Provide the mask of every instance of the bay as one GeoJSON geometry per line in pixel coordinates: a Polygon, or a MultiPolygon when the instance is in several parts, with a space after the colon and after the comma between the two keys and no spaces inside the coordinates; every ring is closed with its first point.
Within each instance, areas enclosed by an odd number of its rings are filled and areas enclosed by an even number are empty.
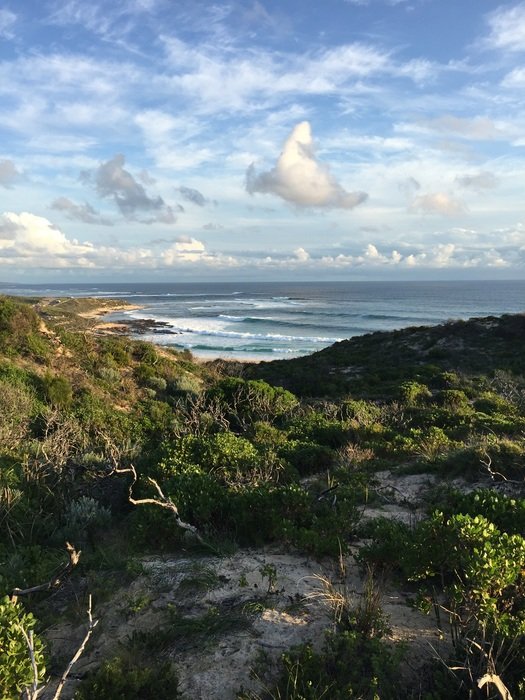
{"type": "Polygon", "coordinates": [[[378,330],[392,330],[410,326],[432,325],[451,320],[525,311],[525,280],[508,281],[376,282],[298,282],[163,283],[7,285],[0,289],[2,293],[23,295],[112,297],[122,299],[141,306],[139,310],[114,313],[107,316],[106,320],[147,318],[167,322],[167,326],[162,331],[139,336],[156,343],[191,350],[196,356],[208,359],[219,357],[246,360],[262,360],[281,359],[309,354],[340,340],[378,330]]]}

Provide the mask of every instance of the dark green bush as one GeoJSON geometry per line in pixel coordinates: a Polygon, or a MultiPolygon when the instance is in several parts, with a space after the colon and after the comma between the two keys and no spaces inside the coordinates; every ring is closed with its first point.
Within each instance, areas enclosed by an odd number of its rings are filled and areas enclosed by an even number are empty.
{"type": "MultiPolygon", "coordinates": [[[[400,696],[399,674],[398,669],[401,654],[395,648],[375,638],[368,639],[355,632],[349,631],[328,635],[323,650],[317,654],[309,643],[282,655],[281,660],[282,671],[276,687],[272,688],[264,698],[278,698],[284,700],[345,700],[352,698],[367,700],[397,700],[400,696]]],[[[241,693],[238,697],[242,700],[249,700],[255,696],[249,693],[241,693]]]]}
{"type": "Polygon", "coordinates": [[[178,679],[169,663],[152,662],[151,665],[146,665],[143,660],[138,661],[121,656],[118,656],[106,662],[96,671],[90,674],[81,684],[74,696],[75,700],[175,700],[180,697],[178,689],[178,679]]]}
{"type": "Polygon", "coordinates": [[[344,422],[334,419],[329,418],[319,411],[311,411],[304,416],[297,418],[290,422],[289,429],[289,438],[305,442],[316,443],[333,448],[339,448],[348,441],[352,434],[344,422]]]}
{"type": "Polygon", "coordinates": [[[314,442],[310,442],[297,440],[290,440],[278,448],[278,454],[287,460],[297,471],[302,476],[326,471],[333,465],[335,453],[333,449],[325,445],[320,445],[314,442]]]}

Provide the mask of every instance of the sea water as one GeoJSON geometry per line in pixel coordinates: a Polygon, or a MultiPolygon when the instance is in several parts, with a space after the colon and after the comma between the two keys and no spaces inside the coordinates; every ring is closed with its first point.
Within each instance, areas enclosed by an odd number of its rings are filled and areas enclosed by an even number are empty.
{"type": "Polygon", "coordinates": [[[140,337],[156,343],[190,350],[197,356],[210,359],[219,357],[252,360],[282,359],[309,354],[343,339],[373,331],[398,329],[409,326],[434,325],[448,320],[511,313],[525,312],[525,280],[515,281],[399,282],[181,283],[141,283],[66,285],[6,285],[0,289],[2,293],[27,295],[113,297],[139,305],[142,309],[109,314],[106,320],[147,318],[165,322],[168,326],[140,337]]]}

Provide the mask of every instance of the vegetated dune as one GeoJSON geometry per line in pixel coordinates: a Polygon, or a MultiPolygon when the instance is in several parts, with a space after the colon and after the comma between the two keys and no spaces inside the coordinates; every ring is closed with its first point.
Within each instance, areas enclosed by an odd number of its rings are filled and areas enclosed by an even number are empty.
{"type": "Polygon", "coordinates": [[[0,300],[0,313],[0,596],[0,680],[3,697],[16,700],[26,686],[44,687],[40,697],[52,698],[60,678],[77,649],[81,652],[63,686],[62,698],[202,698],[218,700],[256,698],[468,698],[484,684],[522,696],[525,660],[519,640],[524,635],[525,505],[525,388],[523,344],[525,320],[521,314],[355,337],[307,358],[256,365],[193,362],[192,356],[121,336],[101,336],[88,312],[115,307],[111,300],[0,300]],[[97,623],[86,640],[88,597],[97,623]],[[34,629],[32,665],[25,634],[34,629]]]}

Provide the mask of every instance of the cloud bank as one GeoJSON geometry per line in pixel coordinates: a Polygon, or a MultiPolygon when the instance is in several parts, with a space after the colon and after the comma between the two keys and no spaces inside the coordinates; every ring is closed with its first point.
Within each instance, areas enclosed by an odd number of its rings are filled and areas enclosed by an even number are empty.
{"type": "Polygon", "coordinates": [[[274,168],[269,171],[257,174],[253,164],[249,166],[246,175],[246,187],[249,194],[260,193],[273,194],[299,207],[312,207],[352,209],[366,200],[368,196],[365,192],[348,192],[340,185],[331,173],[328,166],[317,160],[314,149],[310,124],[305,121],[295,126],[287,140],[274,168]]]}

